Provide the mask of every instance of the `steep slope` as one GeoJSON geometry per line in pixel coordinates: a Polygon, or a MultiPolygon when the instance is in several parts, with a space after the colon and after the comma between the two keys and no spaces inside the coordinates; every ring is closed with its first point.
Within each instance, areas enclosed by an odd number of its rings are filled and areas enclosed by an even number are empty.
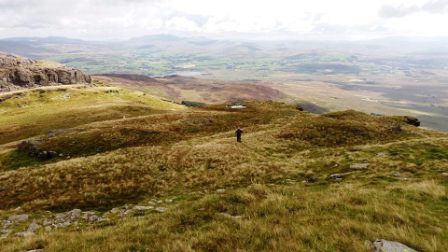
{"type": "Polygon", "coordinates": [[[0,53],[0,92],[5,91],[9,91],[17,89],[38,86],[46,86],[52,84],[66,84],[87,83],[91,83],[91,78],[79,70],[71,68],[67,68],[62,65],[36,61],[9,54],[0,53]]]}

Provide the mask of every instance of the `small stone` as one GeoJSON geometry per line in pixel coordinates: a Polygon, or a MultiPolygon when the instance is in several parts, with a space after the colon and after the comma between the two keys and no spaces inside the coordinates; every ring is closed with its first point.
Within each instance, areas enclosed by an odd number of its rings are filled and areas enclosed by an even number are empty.
{"type": "Polygon", "coordinates": [[[133,209],[137,211],[146,211],[154,209],[154,207],[152,206],[134,206],[134,207],[133,209]]]}
{"type": "Polygon", "coordinates": [[[26,251],[28,252],[42,252],[45,250],[41,249],[35,249],[31,250],[26,251]]]}
{"type": "Polygon", "coordinates": [[[126,216],[127,215],[133,215],[135,212],[135,210],[131,209],[127,210],[122,214],[126,216]]]}
{"type": "Polygon", "coordinates": [[[221,194],[224,193],[225,193],[225,189],[217,189],[216,192],[221,194]]]}
{"type": "Polygon", "coordinates": [[[30,215],[24,214],[20,214],[22,215],[14,215],[9,217],[8,220],[12,222],[24,222],[28,220],[29,216],[30,215]]]}
{"type": "Polygon", "coordinates": [[[367,163],[355,163],[351,165],[350,164],[350,169],[359,170],[363,170],[368,168],[369,164],[367,163]]]}
{"type": "Polygon", "coordinates": [[[236,221],[237,220],[242,219],[242,216],[240,215],[233,215],[226,213],[220,213],[221,216],[222,214],[222,216],[236,221]]]}
{"type": "Polygon", "coordinates": [[[33,236],[36,234],[34,232],[26,231],[22,232],[20,232],[16,233],[16,236],[21,237],[25,237],[23,238],[33,236]]]}
{"type": "Polygon", "coordinates": [[[351,174],[351,172],[348,172],[344,173],[340,173],[332,174],[327,177],[327,180],[340,181],[345,177],[350,174],[351,174]]]}
{"type": "Polygon", "coordinates": [[[109,211],[113,214],[117,214],[123,212],[124,210],[120,208],[114,208],[109,211]]]}
{"type": "Polygon", "coordinates": [[[98,222],[106,222],[111,220],[108,218],[99,217],[97,221],[98,222]]]}
{"type": "Polygon", "coordinates": [[[156,212],[163,213],[167,211],[167,208],[162,207],[158,207],[154,209],[156,212]]]}
{"type": "Polygon", "coordinates": [[[67,227],[73,224],[69,221],[65,221],[65,222],[58,223],[53,226],[57,228],[62,228],[67,227]]]}

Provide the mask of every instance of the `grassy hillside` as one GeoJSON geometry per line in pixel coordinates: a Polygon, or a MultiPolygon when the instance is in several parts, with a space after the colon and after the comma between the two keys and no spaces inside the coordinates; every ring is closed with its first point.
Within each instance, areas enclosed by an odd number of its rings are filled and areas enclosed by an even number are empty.
{"type": "Polygon", "coordinates": [[[380,238],[399,241],[420,251],[446,251],[448,247],[448,194],[448,135],[409,126],[402,117],[375,117],[355,111],[348,111],[317,115],[300,112],[293,107],[282,103],[256,101],[248,102],[245,110],[228,110],[225,105],[214,105],[203,108],[189,109],[124,89],[72,87],[65,90],[38,90],[11,97],[0,103],[2,126],[0,164],[0,220],[15,214],[25,213],[30,215],[29,220],[9,226],[10,234],[0,241],[1,251],[18,251],[41,248],[45,251],[327,251],[369,251],[365,241],[380,238]],[[38,225],[46,226],[45,221],[74,208],[95,212],[103,221],[91,222],[80,219],[65,227],[37,229],[35,234],[26,238],[16,237],[14,233],[24,231],[35,220],[38,225]],[[64,153],[63,157],[42,161],[18,152],[13,145],[24,136],[32,137],[39,148],[64,153]],[[244,130],[243,143],[237,144],[234,138],[234,129],[239,126],[244,130]],[[70,100],[51,99],[70,92],[70,100]],[[48,114],[38,114],[39,107],[48,114]],[[70,119],[77,112],[80,116],[70,119]]]}
{"type": "Polygon", "coordinates": [[[37,135],[47,133],[54,129],[69,128],[91,122],[107,120],[140,115],[149,114],[162,110],[178,110],[184,108],[174,103],[165,102],[144,93],[108,87],[87,87],[83,85],[75,85],[71,86],[65,86],[42,88],[29,91],[20,91],[0,94],[0,145],[13,141],[37,135]]]}

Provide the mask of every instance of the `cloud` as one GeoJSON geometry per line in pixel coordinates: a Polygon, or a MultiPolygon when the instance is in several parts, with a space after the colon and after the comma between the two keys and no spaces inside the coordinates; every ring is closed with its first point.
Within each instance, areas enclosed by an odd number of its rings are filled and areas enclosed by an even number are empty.
{"type": "Polygon", "coordinates": [[[0,37],[27,36],[63,36],[87,39],[123,39],[157,33],[167,33],[187,35],[203,35],[218,36],[222,34],[250,34],[249,37],[259,35],[269,37],[269,34],[287,34],[292,37],[301,37],[316,34],[323,37],[336,38],[349,34],[355,37],[383,35],[387,29],[387,35],[414,34],[428,34],[428,29],[422,29],[423,25],[432,27],[430,31],[432,35],[448,34],[448,30],[441,28],[440,24],[448,23],[448,15],[439,15],[447,12],[448,0],[341,0],[318,0],[308,1],[286,0],[121,0],[0,0],[0,37]],[[389,1],[393,1],[395,5],[390,5],[389,1]],[[385,29],[374,29],[379,26],[385,29]],[[419,16],[422,12],[425,16],[419,16]]]}
{"type": "Polygon", "coordinates": [[[404,5],[395,6],[391,5],[384,5],[380,10],[380,16],[386,18],[396,18],[403,17],[419,12],[424,12],[436,14],[444,13],[448,13],[448,0],[431,0],[419,6],[417,5],[412,5],[408,6],[404,5]]]}

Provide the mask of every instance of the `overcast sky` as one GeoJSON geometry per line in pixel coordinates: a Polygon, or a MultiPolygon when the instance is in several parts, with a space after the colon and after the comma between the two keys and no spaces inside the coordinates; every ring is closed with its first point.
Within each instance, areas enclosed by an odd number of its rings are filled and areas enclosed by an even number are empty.
{"type": "Polygon", "coordinates": [[[283,38],[306,39],[366,39],[387,36],[448,36],[448,0],[298,0],[66,0],[0,0],[0,37],[37,36],[62,36],[86,39],[123,39],[150,34],[167,33],[196,36],[196,35],[269,39],[283,38]]]}

